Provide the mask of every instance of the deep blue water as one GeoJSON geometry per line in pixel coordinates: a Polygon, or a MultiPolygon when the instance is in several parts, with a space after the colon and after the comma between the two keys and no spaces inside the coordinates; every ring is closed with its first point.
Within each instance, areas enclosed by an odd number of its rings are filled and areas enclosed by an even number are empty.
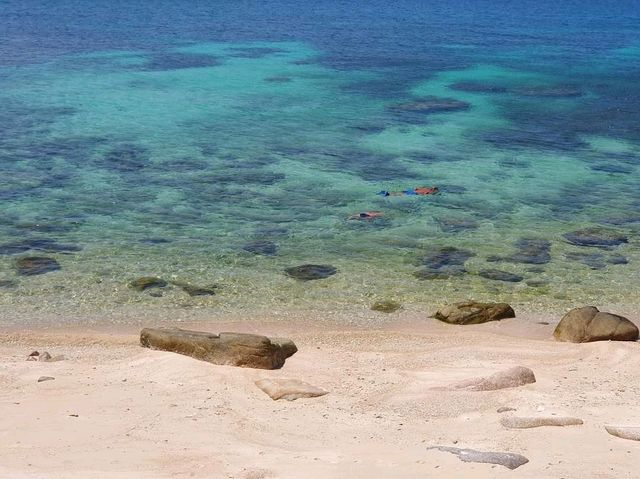
{"type": "Polygon", "coordinates": [[[180,1],[10,1],[0,1],[0,284],[2,304],[30,306],[36,296],[56,311],[69,307],[145,302],[171,307],[191,301],[200,306],[237,307],[271,304],[367,303],[390,296],[411,304],[470,296],[507,298],[531,305],[574,301],[637,302],[637,288],[627,286],[638,279],[640,202],[640,2],[476,1],[322,2],[180,1]],[[216,297],[184,298],[175,286],[163,291],[164,298],[143,296],[126,288],[128,279],[148,274],[222,286],[216,297]],[[338,273],[323,281],[300,283],[282,273],[287,267],[306,262],[336,265],[338,273]],[[24,278],[16,274],[16,260],[35,253],[58,258],[61,270],[24,278]],[[419,186],[440,186],[439,196],[380,198],[378,190],[402,190],[419,186]],[[437,111],[425,110],[424,99],[459,103],[437,111]],[[383,217],[364,221],[346,219],[362,211],[382,211],[383,217]],[[572,241],[571,232],[587,228],[591,239],[572,241]],[[52,246],[74,244],[80,252],[52,246]]]}

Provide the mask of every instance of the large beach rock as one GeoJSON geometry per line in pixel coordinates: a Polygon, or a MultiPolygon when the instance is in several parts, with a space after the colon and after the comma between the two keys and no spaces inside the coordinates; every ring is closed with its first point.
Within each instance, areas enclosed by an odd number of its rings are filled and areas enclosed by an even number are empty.
{"type": "Polygon", "coordinates": [[[295,379],[263,379],[255,382],[256,386],[262,390],[274,400],[284,399],[290,401],[302,398],[309,398],[321,396],[327,394],[328,392],[305,382],[295,379]]]}
{"type": "Polygon", "coordinates": [[[436,449],[444,452],[448,452],[457,456],[461,461],[466,462],[482,463],[495,464],[503,466],[513,470],[529,462],[527,458],[521,455],[513,453],[482,451],[454,447],[440,446],[434,446],[427,449],[436,449]]]}
{"type": "Polygon", "coordinates": [[[470,324],[478,324],[502,319],[515,317],[515,313],[511,306],[505,303],[483,303],[472,301],[468,301],[445,306],[438,310],[433,317],[444,322],[451,324],[465,325],[470,324]]]}
{"type": "Polygon", "coordinates": [[[287,358],[297,352],[297,348],[291,340],[250,334],[225,332],[218,334],[203,332],[184,330],[177,328],[144,328],[140,334],[140,342],[142,346],[154,349],[178,353],[215,364],[264,369],[277,369],[283,366],[287,358]]]}
{"type": "Polygon", "coordinates": [[[563,317],[553,333],[555,338],[560,341],[565,341],[579,343],[597,341],[613,340],[622,341],[637,341],[639,336],[639,331],[636,325],[627,319],[621,316],[604,312],[600,312],[597,308],[590,306],[571,310],[563,317]]]}
{"type": "Polygon", "coordinates": [[[501,371],[489,376],[478,378],[472,378],[455,384],[450,389],[459,389],[473,391],[490,391],[508,388],[517,387],[537,382],[535,376],[531,369],[521,366],[517,366],[501,371]]]}

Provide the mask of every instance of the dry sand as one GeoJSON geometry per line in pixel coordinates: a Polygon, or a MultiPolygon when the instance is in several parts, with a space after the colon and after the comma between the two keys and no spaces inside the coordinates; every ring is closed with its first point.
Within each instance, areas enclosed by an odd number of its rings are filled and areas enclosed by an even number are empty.
{"type": "Polygon", "coordinates": [[[3,333],[0,349],[2,419],[0,433],[0,478],[233,478],[244,479],[543,478],[636,478],[640,476],[640,443],[609,436],[604,424],[640,426],[640,343],[567,344],[552,341],[553,324],[541,325],[532,316],[475,326],[449,326],[431,319],[417,320],[397,314],[376,327],[305,321],[214,322],[179,326],[212,331],[240,331],[291,337],[300,349],[281,370],[269,371],[217,366],[175,354],[141,349],[135,329],[115,331],[48,330],[16,331],[3,333]],[[433,390],[470,377],[483,376],[516,365],[526,366],[534,370],[538,382],[523,387],[487,392],[433,390]],[[294,401],[274,401],[253,384],[260,378],[297,378],[329,391],[328,396],[294,401]],[[515,470],[488,464],[462,463],[456,456],[427,448],[438,445],[519,453],[531,461],[515,470]],[[584,426],[508,430],[499,424],[504,413],[528,416],[556,414],[582,418],[584,426]],[[67,356],[65,361],[49,363],[24,361],[33,349],[67,356]],[[517,412],[496,413],[503,406],[517,408],[517,412]],[[55,380],[37,383],[39,376],[53,376],[55,380]]]}

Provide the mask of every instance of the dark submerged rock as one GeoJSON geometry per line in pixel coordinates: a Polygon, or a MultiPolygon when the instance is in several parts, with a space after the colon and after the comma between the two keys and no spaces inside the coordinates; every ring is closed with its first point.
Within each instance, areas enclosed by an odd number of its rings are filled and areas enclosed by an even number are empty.
{"type": "Polygon", "coordinates": [[[462,265],[469,259],[475,256],[475,253],[467,250],[449,246],[437,248],[427,253],[426,255],[419,259],[420,264],[432,269],[439,269],[443,267],[455,265],[462,265]]]}
{"type": "Polygon", "coordinates": [[[565,254],[566,259],[572,261],[579,262],[586,265],[592,269],[597,270],[602,269],[606,267],[605,256],[601,253],[594,253],[574,252],[570,252],[565,254]]]}
{"type": "Polygon", "coordinates": [[[530,161],[525,160],[515,157],[510,157],[512,158],[507,158],[499,160],[499,165],[508,168],[517,168],[522,169],[530,167],[531,165],[530,161]]]}
{"type": "Polygon", "coordinates": [[[252,168],[237,168],[233,169],[225,168],[225,170],[214,173],[201,176],[201,180],[208,183],[231,184],[237,184],[242,186],[251,185],[272,185],[278,183],[286,178],[285,174],[252,168]]]}
{"type": "Polygon", "coordinates": [[[19,275],[27,276],[44,274],[50,272],[59,270],[62,268],[55,259],[46,257],[30,256],[32,257],[25,257],[21,258],[16,261],[16,268],[19,275]]]}
{"type": "Polygon", "coordinates": [[[157,277],[141,277],[129,283],[129,286],[137,291],[143,291],[150,288],[162,288],[167,286],[167,282],[157,277]]]}
{"type": "Polygon", "coordinates": [[[532,264],[546,264],[551,260],[550,251],[551,244],[548,240],[538,239],[522,238],[517,241],[515,245],[517,250],[514,254],[507,256],[488,256],[487,261],[492,262],[496,262],[500,261],[517,263],[532,264]]]}
{"type": "Polygon", "coordinates": [[[395,113],[410,113],[427,114],[451,112],[468,110],[471,105],[466,102],[450,98],[441,98],[433,96],[430,96],[403,103],[388,106],[387,109],[395,113]]]}
{"type": "Polygon", "coordinates": [[[0,288],[12,288],[17,286],[17,282],[16,282],[12,280],[0,280],[0,288]]]}
{"type": "Polygon", "coordinates": [[[434,280],[447,279],[464,275],[466,273],[466,269],[461,265],[454,265],[437,269],[423,268],[413,273],[413,276],[420,280],[434,280]]]}
{"type": "Polygon", "coordinates": [[[385,130],[386,128],[385,126],[377,125],[356,125],[351,127],[351,129],[361,132],[366,133],[372,134],[379,133],[385,130]]]}
{"type": "Polygon", "coordinates": [[[476,254],[472,252],[454,247],[447,246],[434,249],[421,258],[418,263],[424,266],[424,268],[414,273],[415,277],[421,280],[436,279],[445,279],[451,277],[463,275],[466,271],[464,264],[467,260],[476,254]]]}
{"type": "Polygon", "coordinates": [[[481,134],[481,139],[502,149],[510,149],[517,150],[533,148],[555,149],[565,151],[574,151],[585,146],[584,143],[571,133],[560,129],[553,130],[541,125],[533,125],[527,124],[525,128],[508,128],[481,134]]]}
{"type": "Polygon", "coordinates": [[[437,218],[436,221],[443,232],[450,233],[456,233],[476,229],[478,228],[478,224],[475,220],[467,218],[437,218]]]}
{"type": "Polygon", "coordinates": [[[30,248],[22,243],[10,243],[6,244],[0,245],[0,255],[13,255],[22,253],[28,251],[30,248]]]}
{"type": "Polygon", "coordinates": [[[451,277],[460,276],[466,273],[464,265],[467,259],[475,255],[472,252],[453,247],[440,247],[430,252],[418,260],[417,264],[425,267],[413,273],[415,277],[421,280],[446,279],[451,277]]]}
{"type": "Polygon", "coordinates": [[[278,247],[274,242],[267,240],[256,240],[250,242],[246,244],[242,247],[243,250],[257,255],[269,256],[273,256],[277,254],[278,247]]]}
{"type": "Polygon", "coordinates": [[[549,241],[541,239],[530,239],[524,238],[517,241],[516,246],[518,250],[514,255],[510,256],[510,260],[514,262],[530,264],[545,264],[551,261],[550,250],[551,243],[549,241]]]}
{"type": "Polygon", "coordinates": [[[186,283],[174,282],[174,284],[179,287],[190,296],[200,296],[215,295],[218,288],[216,285],[212,286],[206,287],[197,286],[186,283]]]}
{"type": "Polygon", "coordinates": [[[140,243],[146,244],[150,244],[154,245],[159,244],[166,244],[171,242],[170,240],[163,238],[144,238],[139,240],[140,243]]]}
{"type": "Polygon", "coordinates": [[[612,230],[594,227],[590,227],[563,234],[563,236],[568,242],[577,246],[606,248],[618,246],[628,242],[627,236],[612,230]]]}
{"type": "Polygon", "coordinates": [[[468,81],[462,81],[450,85],[447,87],[453,90],[476,93],[504,93],[508,90],[502,86],[485,83],[476,82],[468,81]]]}
{"type": "Polygon", "coordinates": [[[200,68],[216,66],[220,64],[219,60],[215,57],[210,55],[175,52],[164,52],[154,54],[148,58],[142,69],[148,71],[167,71],[191,68],[200,68]]]}
{"type": "Polygon", "coordinates": [[[305,264],[300,266],[290,267],[285,269],[285,274],[290,277],[303,281],[307,281],[327,278],[332,275],[336,274],[337,270],[334,266],[328,265],[305,264]]]}
{"type": "Polygon", "coordinates": [[[636,223],[640,223],[640,215],[630,214],[631,215],[619,214],[618,215],[605,217],[600,219],[598,223],[609,225],[618,226],[622,226],[631,225],[636,223]]]}
{"type": "Polygon", "coordinates": [[[613,164],[609,163],[603,163],[601,164],[597,164],[590,167],[592,171],[596,171],[601,172],[613,174],[629,174],[633,172],[632,168],[626,166],[613,164]]]}
{"type": "Polygon", "coordinates": [[[519,282],[524,279],[522,276],[515,274],[495,269],[488,269],[482,270],[478,273],[481,277],[497,281],[510,282],[519,282]]]}
{"type": "Polygon", "coordinates": [[[263,237],[272,238],[281,238],[288,237],[290,233],[289,232],[288,228],[275,226],[267,226],[261,227],[256,229],[254,235],[258,238],[265,238],[263,237]]]}
{"type": "Polygon", "coordinates": [[[265,57],[271,55],[284,52],[286,51],[278,48],[262,47],[233,47],[229,49],[230,57],[243,58],[256,59],[265,57]]]}
{"type": "Polygon", "coordinates": [[[146,167],[149,161],[149,156],[146,149],[134,144],[121,144],[107,152],[101,159],[97,160],[97,166],[120,173],[129,173],[138,171],[146,167]]]}
{"type": "Polygon", "coordinates": [[[519,96],[552,98],[573,98],[582,96],[583,92],[578,88],[571,86],[531,86],[529,87],[524,87],[516,89],[515,91],[519,96]]]}
{"type": "Polygon", "coordinates": [[[392,313],[397,311],[402,308],[401,304],[395,301],[389,300],[376,301],[371,307],[371,310],[381,312],[388,313],[392,313]]]}
{"type": "Polygon", "coordinates": [[[69,244],[61,244],[49,239],[29,239],[18,242],[0,245],[0,255],[8,255],[17,254],[31,250],[34,250],[46,252],[56,252],[67,253],[81,251],[82,247],[77,245],[69,244]]]}
{"type": "Polygon", "coordinates": [[[438,186],[440,194],[441,193],[458,194],[462,194],[466,192],[467,188],[463,186],[459,185],[450,185],[444,184],[446,185],[440,185],[438,186]]]}
{"type": "Polygon", "coordinates": [[[283,76],[271,76],[273,77],[268,77],[264,79],[264,81],[272,83],[287,83],[292,81],[291,77],[283,76]]]}
{"type": "Polygon", "coordinates": [[[617,265],[628,264],[628,260],[625,256],[621,255],[612,255],[607,258],[607,262],[610,264],[617,265]]]}

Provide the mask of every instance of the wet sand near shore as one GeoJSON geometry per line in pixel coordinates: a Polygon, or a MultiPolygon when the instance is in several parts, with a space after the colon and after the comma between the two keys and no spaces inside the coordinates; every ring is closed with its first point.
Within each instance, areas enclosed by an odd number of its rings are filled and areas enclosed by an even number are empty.
{"type": "Polygon", "coordinates": [[[299,350],[280,370],[270,371],[217,366],[171,353],[140,348],[137,325],[4,330],[0,347],[0,401],[6,411],[0,436],[0,476],[16,478],[155,478],[184,477],[257,479],[322,478],[514,477],[518,478],[633,477],[640,465],[640,443],[609,436],[604,425],[640,426],[640,414],[634,407],[640,388],[636,381],[640,360],[637,343],[611,342],[576,344],[554,342],[551,334],[560,315],[526,315],[476,326],[450,326],[407,311],[381,317],[377,322],[321,319],[312,315],[270,321],[259,315],[241,322],[236,318],[173,323],[181,327],[200,330],[248,332],[293,338],[299,350]],[[483,392],[438,389],[465,379],[484,376],[514,366],[527,366],[534,371],[538,382],[521,387],[483,392]],[[263,378],[297,378],[329,391],[324,397],[275,402],[253,384],[263,378]],[[460,462],[453,454],[427,449],[434,445],[523,454],[530,462],[513,471],[497,465],[460,462]],[[583,419],[583,426],[507,429],[499,423],[503,416],[571,416],[583,419]],[[66,356],[64,361],[49,363],[24,361],[32,349],[66,356]],[[496,413],[503,406],[517,411],[496,413]],[[42,375],[56,379],[37,383],[42,375]]]}

